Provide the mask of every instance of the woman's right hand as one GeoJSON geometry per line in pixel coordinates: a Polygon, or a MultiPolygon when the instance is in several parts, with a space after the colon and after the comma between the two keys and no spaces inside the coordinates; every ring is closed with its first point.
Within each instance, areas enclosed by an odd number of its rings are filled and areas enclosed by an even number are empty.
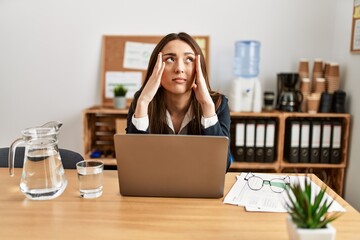
{"type": "Polygon", "coordinates": [[[164,63],[162,59],[162,55],[161,51],[158,55],[157,61],[154,67],[152,74],[148,80],[145,86],[138,99],[137,104],[135,111],[135,118],[139,118],[147,116],[148,112],[148,106],[150,102],[151,102],[158,90],[161,84],[161,80],[162,76],[165,66],[165,61],[164,63]]]}

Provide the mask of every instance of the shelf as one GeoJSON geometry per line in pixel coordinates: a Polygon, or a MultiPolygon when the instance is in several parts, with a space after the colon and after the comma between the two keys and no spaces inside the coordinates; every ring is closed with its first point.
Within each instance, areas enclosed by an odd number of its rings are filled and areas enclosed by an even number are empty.
{"type": "Polygon", "coordinates": [[[279,163],[275,162],[276,163],[265,163],[253,162],[255,163],[247,162],[232,162],[230,168],[230,170],[235,171],[233,170],[244,169],[278,169],[279,167],[279,163]]]}
{"type": "Polygon", "coordinates": [[[346,166],[344,163],[340,164],[334,164],[316,163],[290,163],[282,162],[280,165],[281,168],[334,168],[334,169],[338,168],[342,169],[346,167],[346,166]]]}
{"type": "MultiPolygon", "coordinates": [[[[234,134],[235,124],[244,120],[268,120],[275,121],[276,126],[275,131],[274,162],[233,162],[230,167],[230,171],[247,171],[260,172],[283,173],[300,173],[313,172],[339,194],[342,195],[348,156],[350,125],[351,118],[350,114],[326,113],[309,114],[307,113],[293,113],[277,111],[263,112],[258,113],[250,112],[230,112],[231,122],[231,144],[235,142],[234,134]],[[311,120],[316,118],[328,120],[333,118],[342,121],[342,159],[339,164],[309,163],[289,163],[284,157],[284,149],[289,143],[285,142],[286,128],[286,122],[292,118],[307,119],[311,120]]],[[[116,163],[113,138],[113,135],[118,132],[123,132],[126,125],[127,109],[115,109],[111,107],[94,106],[83,111],[83,120],[84,136],[83,140],[85,157],[88,159],[91,153],[96,150],[105,154],[101,157],[95,159],[103,160],[106,166],[112,168],[116,167],[116,163]]],[[[232,144],[231,151],[233,152],[236,148],[232,144]]]]}

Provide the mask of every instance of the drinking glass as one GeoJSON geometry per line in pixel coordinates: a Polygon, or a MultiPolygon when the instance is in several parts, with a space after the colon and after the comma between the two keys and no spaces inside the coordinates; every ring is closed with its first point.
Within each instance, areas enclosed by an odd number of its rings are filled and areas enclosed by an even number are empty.
{"type": "Polygon", "coordinates": [[[99,161],[85,160],[86,161],[81,161],[76,164],[77,171],[78,177],[78,182],[79,186],[80,196],[84,198],[96,198],[101,196],[103,191],[103,172],[104,166],[103,162],[99,161]]]}

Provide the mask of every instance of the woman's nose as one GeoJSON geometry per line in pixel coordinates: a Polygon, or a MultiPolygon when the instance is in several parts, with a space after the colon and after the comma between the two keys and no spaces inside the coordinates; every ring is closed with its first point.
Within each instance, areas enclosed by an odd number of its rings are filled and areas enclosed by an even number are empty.
{"type": "Polygon", "coordinates": [[[180,61],[178,61],[176,65],[175,72],[178,73],[183,73],[184,71],[184,67],[185,67],[183,63],[180,61]]]}

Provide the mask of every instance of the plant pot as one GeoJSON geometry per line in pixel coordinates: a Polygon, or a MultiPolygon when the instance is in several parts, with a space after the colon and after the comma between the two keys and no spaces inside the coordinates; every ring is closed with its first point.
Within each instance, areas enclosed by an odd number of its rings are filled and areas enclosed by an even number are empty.
{"type": "Polygon", "coordinates": [[[114,97],[114,108],[121,109],[125,109],[126,107],[126,97],[124,96],[122,97],[114,97]]]}
{"type": "Polygon", "coordinates": [[[318,239],[325,240],[335,240],[336,234],[336,230],[331,224],[327,224],[327,228],[316,229],[312,229],[298,228],[292,221],[290,215],[287,219],[287,226],[289,237],[290,240],[320,240],[318,239]]]}

